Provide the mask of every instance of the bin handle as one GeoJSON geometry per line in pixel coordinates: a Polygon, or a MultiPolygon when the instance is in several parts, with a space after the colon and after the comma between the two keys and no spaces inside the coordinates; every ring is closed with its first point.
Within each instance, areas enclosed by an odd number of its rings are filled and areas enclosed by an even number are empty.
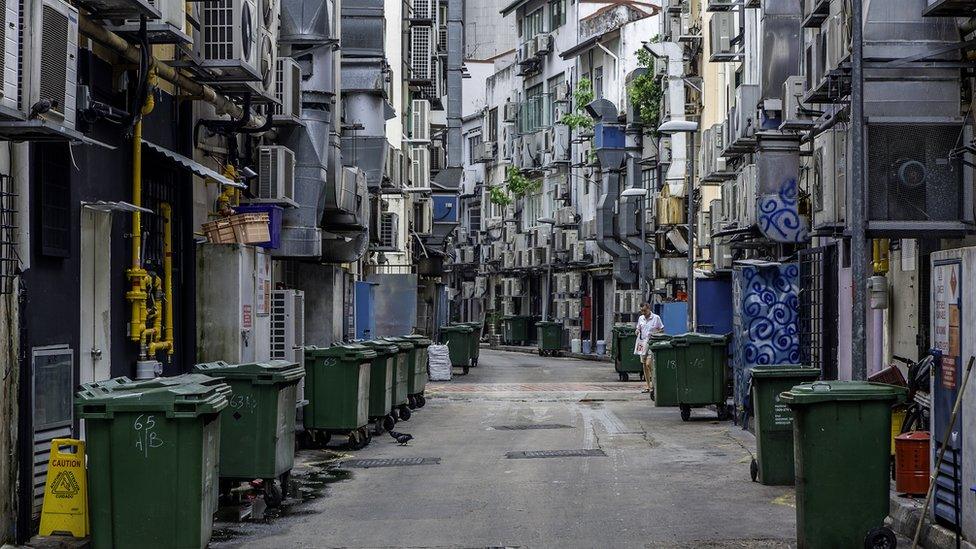
{"type": "Polygon", "coordinates": [[[813,392],[829,392],[831,389],[831,384],[821,381],[816,381],[811,384],[811,389],[812,387],[813,392]]]}

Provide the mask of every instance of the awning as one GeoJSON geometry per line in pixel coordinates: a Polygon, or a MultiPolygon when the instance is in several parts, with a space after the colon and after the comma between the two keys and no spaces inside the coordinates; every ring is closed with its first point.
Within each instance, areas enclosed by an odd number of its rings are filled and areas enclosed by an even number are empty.
{"type": "Polygon", "coordinates": [[[159,154],[183,168],[199,176],[215,181],[221,185],[242,188],[247,188],[245,184],[239,183],[193,160],[182,155],[143,139],[142,143],[147,148],[159,154]]]}
{"type": "Polygon", "coordinates": [[[505,16],[514,11],[523,5],[529,2],[529,0],[514,0],[506,6],[499,12],[504,16],[505,16]]]}
{"type": "Polygon", "coordinates": [[[611,38],[619,34],[619,28],[616,28],[601,34],[595,35],[560,53],[560,57],[565,60],[573,59],[584,53],[594,47],[603,40],[611,38]]]}

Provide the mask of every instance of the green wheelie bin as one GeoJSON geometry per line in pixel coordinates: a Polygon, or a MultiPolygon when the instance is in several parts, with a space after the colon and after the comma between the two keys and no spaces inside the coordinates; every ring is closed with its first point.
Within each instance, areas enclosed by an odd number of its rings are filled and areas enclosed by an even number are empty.
{"type": "Polygon", "coordinates": [[[527,345],[531,341],[529,331],[529,322],[532,317],[513,315],[503,317],[503,339],[507,345],[527,345]]]}
{"type": "Polygon", "coordinates": [[[408,401],[412,400],[416,408],[421,408],[425,406],[426,400],[424,394],[429,377],[428,366],[428,349],[432,342],[428,337],[418,334],[400,336],[404,339],[414,344],[414,349],[409,355],[408,401]]]}
{"type": "Polygon", "coordinates": [[[208,545],[212,532],[212,517],[218,506],[218,470],[220,450],[220,412],[227,407],[231,388],[221,380],[197,374],[133,382],[125,377],[82,385],[74,398],[77,417],[85,420],[86,435],[91,546],[97,549],[125,547],[156,548],[202,548],[208,545]]]}
{"type": "Polygon", "coordinates": [[[303,366],[292,362],[276,360],[266,363],[252,363],[233,365],[222,361],[195,365],[193,372],[219,378],[230,386],[232,391],[228,406],[221,413],[220,446],[228,451],[221,452],[219,466],[220,478],[228,489],[233,481],[263,480],[265,500],[270,507],[280,506],[288,484],[287,480],[294,463],[295,433],[295,403],[298,383],[305,375],[303,366]]]}
{"type": "Polygon", "coordinates": [[[852,547],[894,547],[896,541],[893,533],[882,524],[889,513],[891,408],[906,399],[906,388],[861,381],[819,381],[795,386],[780,395],[780,401],[789,406],[793,412],[796,491],[797,545],[803,549],[852,547]]]}
{"type": "Polygon", "coordinates": [[[672,345],[678,349],[679,357],[677,375],[678,403],[683,421],[690,420],[691,408],[715,405],[720,420],[730,419],[731,415],[727,402],[727,340],[726,336],[698,333],[687,333],[671,338],[672,345]]]}
{"type": "Polygon", "coordinates": [[[458,323],[472,328],[470,357],[472,367],[477,367],[480,355],[480,343],[484,324],[479,321],[458,323]]]}
{"type": "Polygon", "coordinates": [[[392,412],[399,420],[408,421],[412,415],[409,394],[411,374],[410,369],[410,356],[416,347],[414,343],[401,337],[385,337],[382,341],[393,343],[398,349],[394,373],[393,398],[393,408],[392,412]]]}
{"type": "Polygon", "coordinates": [[[794,465],[793,416],[789,406],[779,401],[779,394],[798,384],[816,381],[820,376],[820,369],[795,365],[767,365],[754,367],[751,374],[751,392],[757,452],[750,465],[750,474],[753,481],[758,481],[765,485],[793,485],[795,476],[794,465]]]}
{"type": "Polygon", "coordinates": [[[538,333],[538,354],[541,356],[558,356],[562,350],[563,323],[556,321],[540,321],[535,323],[538,333]]]}
{"type": "Polygon", "coordinates": [[[346,434],[351,449],[361,449],[370,442],[372,434],[367,427],[368,423],[370,376],[370,364],[377,354],[374,350],[358,344],[345,344],[324,348],[313,346],[305,347],[306,395],[308,402],[304,410],[304,425],[303,444],[310,447],[325,446],[333,434],[346,434]]]}
{"type": "Polygon", "coordinates": [[[362,345],[375,351],[377,355],[370,363],[369,409],[368,414],[369,420],[373,422],[375,435],[393,429],[396,422],[396,416],[392,413],[393,407],[394,378],[398,358],[399,348],[395,343],[382,340],[368,340],[360,342],[362,345]]]}
{"type": "Polygon", "coordinates": [[[656,407],[679,407],[678,390],[678,371],[683,349],[673,345],[673,341],[669,339],[661,339],[650,344],[650,349],[653,354],[654,367],[652,375],[654,392],[653,397],[656,407]]]}
{"type": "Polygon", "coordinates": [[[449,356],[451,361],[452,367],[462,368],[463,374],[468,375],[470,366],[470,357],[471,345],[470,340],[473,333],[473,328],[464,325],[441,326],[441,336],[444,344],[447,344],[449,348],[449,356]]]}
{"type": "Polygon", "coordinates": [[[643,367],[640,356],[634,354],[634,349],[636,342],[636,329],[634,325],[630,324],[615,324],[612,329],[612,339],[614,367],[620,381],[628,381],[630,374],[637,374],[643,378],[643,367]]]}

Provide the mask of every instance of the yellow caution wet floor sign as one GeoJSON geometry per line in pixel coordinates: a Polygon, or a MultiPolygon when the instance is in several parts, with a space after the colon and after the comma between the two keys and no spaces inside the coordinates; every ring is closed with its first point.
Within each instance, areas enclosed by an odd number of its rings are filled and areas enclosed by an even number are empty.
{"type": "Polygon", "coordinates": [[[69,535],[79,538],[87,537],[89,533],[89,524],[85,459],[85,445],[83,441],[71,439],[54,439],[52,443],[45,487],[39,532],[40,536],[61,535],[69,535]]]}

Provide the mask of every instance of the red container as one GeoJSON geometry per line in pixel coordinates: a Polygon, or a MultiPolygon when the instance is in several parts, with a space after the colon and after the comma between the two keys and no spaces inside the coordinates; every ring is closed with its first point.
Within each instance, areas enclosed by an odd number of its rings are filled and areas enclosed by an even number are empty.
{"type": "Polygon", "coordinates": [[[897,493],[922,496],[928,492],[930,476],[930,434],[926,431],[915,431],[898,435],[895,440],[895,478],[897,493]]]}

